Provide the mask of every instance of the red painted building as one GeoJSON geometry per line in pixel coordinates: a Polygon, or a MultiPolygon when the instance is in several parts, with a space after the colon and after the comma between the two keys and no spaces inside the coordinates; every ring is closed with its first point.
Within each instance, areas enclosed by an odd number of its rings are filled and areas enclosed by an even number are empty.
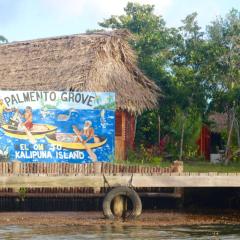
{"type": "Polygon", "coordinates": [[[217,153],[218,150],[222,150],[224,147],[224,143],[221,134],[222,131],[227,128],[227,114],[223,113],[218,113],[217,112],[210,114],[209,119],[210,123],[211,122],[210,126],[204,125],[203,126],[201,130],[200,135],[197,141],[198,147],[199,145],[198,151],[199,155],[203,155],[204,156],[206,160],[210,160],[210,154],[213,153],[217,153]]]}
{"type": "Polygon", "coordinates": [[[209,128],[207,126],[203,126],[201,130],[200,135],[197,141],[198,146],[199,146],[198,150],[198,154],[204,156],[206,160],[209,160],[210,158],[210,152],[211,136],[211,132],[209,128]]]}

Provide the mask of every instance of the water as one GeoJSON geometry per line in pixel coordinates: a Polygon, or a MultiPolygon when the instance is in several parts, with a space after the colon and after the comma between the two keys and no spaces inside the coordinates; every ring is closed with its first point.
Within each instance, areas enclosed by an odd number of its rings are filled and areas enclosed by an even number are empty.
{"type": "Polygon", "coordinates": [[[69,240],[74,239],[129,239],[127,240],[136,239],[168,239],[177,240],[188,239],[186,240],[195,239],[201,239],[223,240],[227,239],[231,240],[240,239],[240,225],[209,225],[186,227],[134,227],[106,225],[84,226],[75,225],[53,226],[42,225],[24,226],[18,226],[14,225],[10,226],[0,227],[0,239],[6,239],[10,240],[21,239],[50,239],[48,240],[67,239],[69,240]]]}

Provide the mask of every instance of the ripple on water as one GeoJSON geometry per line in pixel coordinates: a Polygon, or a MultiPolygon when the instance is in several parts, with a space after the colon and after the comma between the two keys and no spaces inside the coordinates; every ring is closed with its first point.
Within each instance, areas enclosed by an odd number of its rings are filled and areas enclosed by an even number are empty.
{"type": "Polygon", "coordinates": [[[179,239],[177,240],[186,239],[212,239],[216,240],[219,239],[223,240],[228,239],[234,240],[235,239],[240,239],[240,225],[209,225],[186,227],[142,227],[112,226],[105,225],[103,226],[81,226],[77,225],[51,226],[42,225],[24,226],[19,226],[16,225],[12,226],[0,227],[0,239],[6,239],[10,240],[21,239],[34,239],[38,240],[47,239],[51,240],[64,239],[72,240],[73,239],[129,239],[127,240],[136,239],[179,239]]]}

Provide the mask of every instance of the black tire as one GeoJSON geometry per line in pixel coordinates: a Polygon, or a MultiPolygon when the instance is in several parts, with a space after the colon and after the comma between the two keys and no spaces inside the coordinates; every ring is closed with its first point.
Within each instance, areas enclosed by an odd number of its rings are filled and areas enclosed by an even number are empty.
{"type": "Polygon", "coordinates": [[[115,219],[115,217],[113,213],[111,208],[111,204],[114,198],[119,195],[128,197],[131,201],[133,206],[133,208],[130,215],[129,214],[128,218],[135,218],[141,215],[142,209],[142,203],[140,198],[138,194],[134,190],[129,188],[130,187],[117,187],[108,192],[103,201],[103,213],[106,218],[111,219],[115,219]]]}

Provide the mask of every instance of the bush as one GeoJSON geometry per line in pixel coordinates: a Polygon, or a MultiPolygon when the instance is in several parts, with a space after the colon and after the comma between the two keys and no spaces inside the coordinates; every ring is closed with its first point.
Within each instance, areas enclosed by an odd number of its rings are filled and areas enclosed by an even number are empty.
{"type": "Polygon", "coordinates": [[[147,164],[159,165],[163,160],[164,159],[160,156],[156,156],[152,150],[152,149],[147,148],[142,144],[141,144],[139,149],[135,150],[137,151],[130,150],[128,151],[127,158],[127,163],[147,164]]]}

